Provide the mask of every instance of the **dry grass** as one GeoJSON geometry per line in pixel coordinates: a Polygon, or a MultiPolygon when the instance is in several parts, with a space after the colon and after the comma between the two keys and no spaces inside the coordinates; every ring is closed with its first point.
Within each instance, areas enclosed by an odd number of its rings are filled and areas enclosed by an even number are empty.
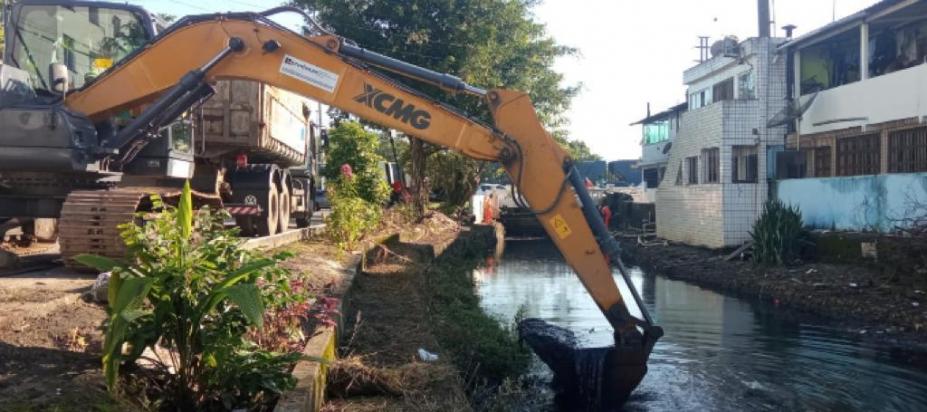
{"type": "MultiPolygon", "coordinates": [[[[442,352],[432,332],[426,304],[419,289],[417,272],[432,252],[430,246],[395,242],[375,249],[367,255],[367,267],[355,279],[350,293],[346,298],[351,309],[346,315],[349,336],[341,349],[342,358],[330,366],[328,391],[330,400],[324,407],[325,411],[456,411],[470,410],[470,405],[458,373],[451,364],[448,354],[442,352]],[[426,363],[416,359],[418,347],[437,352],[440,358],[435,362],[426,363]]],[[[423,234],[421,238],[434,237],[436,232],[417,226],[421,229],[406,227],[404,231],[423,234]]]]}

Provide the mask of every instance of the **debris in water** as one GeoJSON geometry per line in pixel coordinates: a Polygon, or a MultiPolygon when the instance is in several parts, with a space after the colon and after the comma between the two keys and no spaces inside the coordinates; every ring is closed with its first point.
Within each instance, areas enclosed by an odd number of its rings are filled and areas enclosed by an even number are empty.
{"type": "Polygon", "coordinates": [[[417,352],[420,359],[425,362],[433,362],[438,360],[439,356],[436,354],[430,352],[423,348],[419,348],[417,352]]]}

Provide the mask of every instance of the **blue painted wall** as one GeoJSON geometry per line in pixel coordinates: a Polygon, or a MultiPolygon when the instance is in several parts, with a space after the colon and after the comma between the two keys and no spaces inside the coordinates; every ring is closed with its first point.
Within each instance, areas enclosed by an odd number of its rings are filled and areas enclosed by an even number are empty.
{"type": "Polygon", "coordinates": [[[785,203],[798,206],[801,210],[805,224],[814,228],[825,229],[890,232],[905,224],[899,219],[916,215],[927,216],[927,173],[912,173],[846,177],[791,179],[778,181],[776,191],[777,197],[785,203]]]}

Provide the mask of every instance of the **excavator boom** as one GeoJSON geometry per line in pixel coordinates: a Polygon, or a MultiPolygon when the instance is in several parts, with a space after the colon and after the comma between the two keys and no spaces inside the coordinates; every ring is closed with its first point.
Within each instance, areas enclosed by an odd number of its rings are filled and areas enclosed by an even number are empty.
{"type": "MultiPolygon", "coordinates": [[[[583,180],[560,145],[544,129],[527,94],[508,90],[481,90],[449,75],[441,74],[362,49],[325,31],[309,38],[279,26],[266,18],[268,14],[299,9],[279,8],[261,14],[245,13],[186,17],[89,84],[67,96],[65,105],[99,122],[125,109],[148,107],[125,132],[103,143],[112,154],[131,144],[133,128],[144,128],[166,111],[174,115],[201,99],[213,81],[229,79],[252,80],[285,89],[423,140],[458,151],[474,159],[500,162],[539,220],[615,330],[617,350],[632,354],[626,358],[644,364],[661,330],[652,323],[635,290],[633,295],[644,319],[632,316],[614,280],[609,262],[615,263],[625,275],[615,241],[609,234],[583,184],[583,180]],[[494,118],[494,126],[487,125],[404,86],[373,70],[371,65],[452,91],[482,96],[494,118]]],[[[632,391],[644,374],[645,368],[629,379],[632,391]]]]}

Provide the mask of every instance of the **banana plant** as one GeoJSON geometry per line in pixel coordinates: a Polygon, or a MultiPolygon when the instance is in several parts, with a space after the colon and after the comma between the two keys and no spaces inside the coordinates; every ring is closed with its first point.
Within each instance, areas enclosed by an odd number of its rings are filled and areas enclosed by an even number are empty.
{"type": "MultiPolygon", "coordinates": [[[[151,197],[154,209],[160,212],[141,226],[131,222],[121,226],[128,253],[125,262],[94,255],[81,255],[75,259],[82,264],[111,274],[108,292],[109,303],[102,360],[107,388],[117,392],[121,365],[139,360],[146,348],[164,347],[169,353],[166,359],[152,359],[160,368],[173,396],[171,403],[184,410],[227,393],[241,390],[217,387],[218,383],[236,381],[220,374],[236,373],[228,365],[244,362],[243,351],[256,350],[244,337],[248,328],[261,327],[264,314],[264,302],[257,281],[266,271],[277,263],[277,259],[259,257],[241,249],[235,231],[222,228],[223,214],[207,211],[194,211],[190,186],[186,183],[176,208],[169,206],[156,196],[151,197]]],[[[293,384],[287,374],[280,374],[284,361],[265,353],[255,358],[273,360],[262,363],[276,379],[256,386],[278,391],[293,384]]]]}

